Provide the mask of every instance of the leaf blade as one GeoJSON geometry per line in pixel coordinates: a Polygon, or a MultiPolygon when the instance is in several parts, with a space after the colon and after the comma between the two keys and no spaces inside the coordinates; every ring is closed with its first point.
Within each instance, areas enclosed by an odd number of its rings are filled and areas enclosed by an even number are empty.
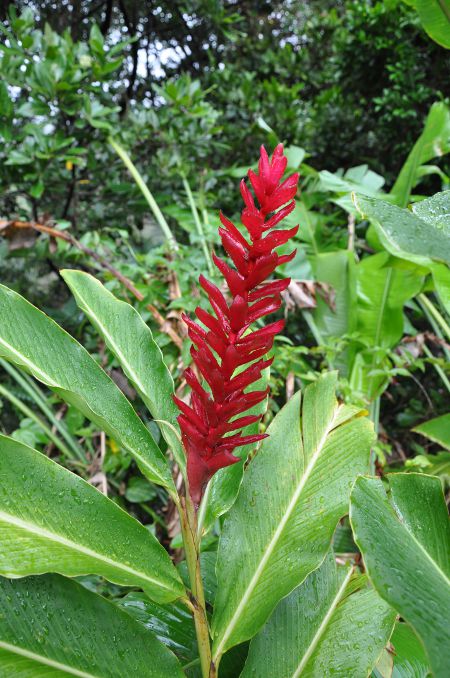
{"type": "Polygon", "coordinates": [[[390,193],[399,207],[406,207],[412,191],[420,175],[420,169],[423,164],[438,156],[442,156],[450,151],[450,110],[444,102],[436,102],[431,107],[427,116],[423,130],[410,152],[404,164],[390,193]]]}
{"type": "Polygon", "coordinates": [[[174,388],[173,379],[163,359],[163,354],[153,338],[152,332],[140,315],[130,304],[119,300],[112,294],[93,276],[81,271],[67,269],[60,272],[73,294],[78,305],[84,312],[104,339],[107,345],[119,361],[126,375],[133,384],[153,417],[161,425],[162,432],[172,450],[178,463],[184,468],[185,459],[180,440],[176,433],[178,411],[172,399],[174,388]]]}
{"type": "Polygon", "coordinates": [[[358,478],[352,491],[350,517],[355,539],[363,555],[369,577],[380,595],[396,609],[406,621],[412,625],[424,644],[435,676],[445,678],[450,660],[450,632],[445,624],[450,614],[450,593],[448,547],[450,543],[450,531],[445,503],[439,479],[421,474],[389,474],[390,494],[388,498],[380,480],[366,477],[358,478]],[[404,586],[404,571],[408,571],[408,587],[404,586]]]}
{"type": "Polygon", "coordinates": [[[385,249],[395,256],[413,261],[422,266],[429,267],[432,261],[443,262],[450,266],[450,254],[449,237],[450,229],[442,219],[423,219],[428,210],[431,214],[437,210],[436,202],[439,198],[439,209],[443,210],[443,202],[450,206],[450,191],[445,191],[419,204],[413,212],[381,200],[358,195],[354,197],[354,203],[361,215],[372,222],[385,249]]]}
{"type": "Polygon", "coordinates": [[[153,599],[163,602],[174,599],[184,595],[184,588],[175,568],[165,550],[147,529],[93,487],[77,476],[31,448],[10,438],[0,435],[0,472],[2,479],[0,486],[0,573],[5,576],[16,577],[54,572],[70,576],[89,574],[101,575],[117,584],[142,587],[153,599]]]}
{"type": "Polygon", "coordinates": [[[138,675],[144,678],[162,678],[168,675],[176,677],[183,675],[176,658],[146,629],[113,604],[75,582],[58,575],[47,575],[19,580],[0,579],[0,599],[4,613],[0,618],[0,668],[9,666],[9,676],[21,675],[24,668],[30,671],[27,675],[35,677],[70,675],[85,678],[115,678],[119,675],[138,675]],[[48,673],[47,669],[54,669],[56,673],[48,673]],[[98,647],[103,647],[103,652],[98,652],[98,647]]]}
{"type": "Polygon", "coordinates": [[[175,495],[174,484],[164,457],[145,426],[123,394],[83,347],[51,319],[18,294],[0,284],[0,356],[25,369],[68,402],[74,405],[118,442],[135,458],[143,472],[151,480],[166,487],[175,495]]]}
{"type": "Polygon", "coordinates": [[[337,374],[326,375],[306,390],[303,410],[304,444],[300,424],[300,395],[296,394],[271,424],[270,435],[247,470],[236,502],[227,517],[220,541],[218,563],[218,588],[212,625],[215,659],[232,646],[253,636],[261,627],[279,600],[293,589],[320,563],[328,549],[337,521],[345,514],[350,485],[358,471],[363,472],[368,467],[369,448],[373,435],[371,426],[364,418],[345,415],[346,407],[338,405],[334,395],[337,374]],[[338,476],[328,485],[332,490],[325,494],[319,478],[327,476],[330,458],[335,464],[338,476]],[[338,458],[341,448],[348,450],[343,464],[338,458]],[[333,432],[334,422],[339,424],[333,432]]]}
{"type": "Polygon", "coordinates": [[[416,432],[441,445],[446,449],[450,451],[450,413],[448,413],[434,418],[414,427],[412,431],[416,432]]]}
{"type": "Polygon", "coordinates": [[[320,567],[286,598],[282,600],[260,633],[252,641],[242,678],[270,678],[275,675],[279,678],[296,678],[300,676],[340,676],[344,678],[358,677],[369,673],[392,632],[396,614],[375,592],[364,586],[364,577],[352,579],[353,568],[337,568],[333,554],[329,553],[320,567]]]}

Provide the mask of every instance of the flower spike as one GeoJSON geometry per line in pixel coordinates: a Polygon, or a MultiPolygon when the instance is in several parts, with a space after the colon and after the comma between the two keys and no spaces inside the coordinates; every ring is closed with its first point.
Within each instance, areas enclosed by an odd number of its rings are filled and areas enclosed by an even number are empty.
{"type": "Polygon", "coordinates": [[[244,236],[234,223],[221,213],[219,232],[224,250],[229,256],[235,268],[213,254],[213,261],[223,276],[229,291],[228,300],[219,288],[202,276],[198,280],[208,296],[214,315],[198,307],[195,312],[202,325],[185,316],[189,336],[194,345],[191,350],[193,361],[202,377],[202,383],[191,368],[186,369],[185,378],[192,390],[190,407],[175,396],[174,400],[181,412],[178,418],[187,459],[187,474],[190,494],[197,509],[206,485],[216,471],[239,461],[232,453],[238,447],[255,443],[265,438],[265,434],[241,435],[245,426],[260,421],[262,415],[250,415],[238,416],[265,399],[269,391],[247,391],[250,385],[259,380],[262,371],[271,364],[272,360],[264,360],[264,355],[272,348],[275,335],[283,329],[284,321],[278,320],[250,333],[249,328],[253,322],[279,309],[281,305],[281,294],[288,286],[290,279],[266,281],[279,265],[290,261],[296,254],[280,255],[274,250],[287,242],[297,233],[298,227],[286,230],[273,230],[294,208],[299,174],[295,174],[281,181],[288,162],[280,143],[269,158],[265,148],[261,146],[258,173],[248,170],[248,176],[254,195],[244,179],[239,187],[245,205],[240,219],[249,236],[244,236]],[[206,390],[201,383],[209,385],[206,390]]]}

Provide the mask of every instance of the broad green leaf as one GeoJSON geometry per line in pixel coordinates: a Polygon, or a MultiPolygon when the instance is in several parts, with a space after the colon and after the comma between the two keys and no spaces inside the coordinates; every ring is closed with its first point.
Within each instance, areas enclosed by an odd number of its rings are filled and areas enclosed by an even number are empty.
{"type": "Polygon", "coordinates": [[[436,42],[445,48],[450,49],[450,0],[415,0],[415,7],[419,15],[420,20],[427,34],[436,42]]]}
{"type": "Polygon", "coordinates": [[[391,195],[399,207],[406,207],[412,190],[420,177],[420,167],[435,157],[442,156],[450,151],[450,111],[447,105],[442,102],[437,102],[432,105],[428,114],[423,131],[410,152],[391,191],[391,195]]]}
{"type": "Polygon", "coordinates": [[[354,202],[363,217],[370,219],[384,248],[394,256],[413,262],[430,270],[436,289],[443,304],[450,313],[450,270],[448,266],[450,262],[450,226],[449,222],[450,204],[450,191],[445,191],[414,205],[412,211],[396,207],[380,200],[376,201],[359,196],[354,196],[354,202]]]}
{"type": "Polygon", "coordinates": [[[377,174],[368,168],[368,165],[364,165],[356,166],[349,169],[343,174],[339,172],[332,173],[326,170],[321,171],[318,173],[320,184],[319,188],[325,191],[329,191],[340,194],[350,193],[353,191],[358,190],[367,195],[375,195],[379,193],[385,182],[382,176],[377,174]]]}
{"type": "Polygon", "coordinates": [[[450,235],[450,190],[446,190],[438,193],[430,197],[415,203],[412,206],[413,213],[419,218],[439,230],[441,230],[448,235],[450,235]]]}
{"type": "Polygon", "coordinates": [[[58,575],[46,575],[18,580],[0,579],[0,675],[10,678],[62,678],[67,675],[82,678],[122,678],[135,676],[141,678],[176,678],[184,675],[176,658],[155,636],[115,605],[77,583],[58,575]]]}
{"type": "Polygon", "coordinates": [[[439,479],[421,474],[400,474],[388,474],[389,491],[387,495],[381,479],[362,477],[357,479],[351,497],[350,518],[356,542],[362,553],[368,574],[378,592],[414,629],[424,644],[435,678],[446,678],[450,664],[450,627],[448,623],[450,616],[450,562],[449,558],[450,532],[447,511],[439,479]]]}
{"type": "Polygon", "coordinates": [[[297,170],[305,158],[306,152],[304,148],[294,145],[290,145],[285,148],[284,152],[288,162],[286,166],[290,169],[297,170]]]}
{"type": "Polygon", "coordinates": [[[414,432],[419,433],[433,441],[438,443],[450,451],[450,413],[448,413],[430,420],[419,425],[412,429],[414,432]]]}
{"type": "Polygon", "coordinates": [[[154,418],[158,423],[179,465],[184,468],[185,459],[180,440],[176,418],[179,413],[172,399],[174,385],[172,377],[164,362],[162,352],[154,340],[152,333],[139,314],[130,304],[117,299],[94,277],[81,271],[63,270],[61,274],[74,295],[78,305],[86,314],[103,338],[108,347],[117,358],[126,375],[131,381],[154,418]]]}
{"type": "Polygon", "coordinates": [[[357,285],[357,316],[356,329],[359,337],[369,346],[388,348],[394,346],[401,338],[403,331],[403,308],[405,303],[419,292],[423,283],[423,277],[414,270],[409,270],[394,266],[395,263],[386,252],[364,258],[356,267],[357,285]]]}
{"type": "Polygon", "coordinates": [[[174,484],[164,456],[157,446],[148,430],[139,418],[127,399],[85,349],[51,319],[14,291],[0,284],[0,356],[26,370],[65,400],[79,409],[88,418],[124,447],[135,459],[143,473],[152,481],[165,486],[175,494],[174,484]]]}
{"type": "Polygon", "coordinates": [[[304,582],[279,604],[259,634],[252,640],[242,678],[286,678],[335,676],[339,678],[358,678],[368,675],[387,642],[392,631],[396,615],[395,611],[381,599],[374,590],[364,585],[365,577],[356,577],[356,581],[352,580],[353,568],[337,568],[334,556],[329,554],[322,565],[310,575],[304,582]]]}
{"type": "Polygon", "coordinates": [[[318,213],[308,209],[304,202],[300,200],[296,200],[296,204],[294,210],[286,217],[284,222],[287,227],[291,228],[301,223],[302,227],[299,231],[296,237],[303,242],[309,243],[316,254],[318,253],[318,246],[316,240],[316,232],[320,217],[318,213]]]}
{"type": "Polygon", "coordinates": [[[423,278],[414,270],[408,270],[395,266],[388,253],[384,252],[364,258],[356,267],[357,290],[356,328],[358,340],[367,346],[366,350],[359,348],[352,366],[350,382],[353,389],[366,394],[371,399],[377,396],[388,378],[383,374],[372,374],[376,370],[383,370],[386,351],[396,345],[402,336],[404,325],[404,304],[419,292],[423,283],[423,278]]]}
{"type": "Polygon", "coordinates": [[[338,524],[334,534],[332,547],[334,552],[337,554],[348,554],[357,553],[358,551],[353,539],[352,531],[347,519],[338,524]]]}
{"type": "Polygon", "coordinates": [[[166,551],[147,529],[88,483],[35,450],[8,437],[0,435],[0,572],[3,576],[18,577],[55,571],[68,576],[98,574],[117,584],[142,587],[153,599],[164,602],[184,595],[184,588],[176,570],[166,551]]]}
{"type": "Polygon", "coordinates": [[[236,501],[225,521],[220,542],[217,568],[218,586],[212,625],[215,660],[230,647],[252,637],[262,626],[278,602],[300,584],[307,575],[320,564],[330,544],[337,522],[347,511],[350,488],[355,477],[367,469],[370,445],[373,439],[372,425],[363,417],[355,416],[355,410],[338,404],[335,397],[336,372],[322,377],[306,389],[302,409],[298,392],[275,418],[268,430],[270,437],[264,441],[258,453],[247,469],[236,501]]]}
{"type": "Polygon", "coordinates": [[[444,218],[445,210],[450,210],[450,190],[419,203],[414,212],[390,204],[384,201],[355,195],[355,204],[363,217],[369,219],[374,225],[377,233],[385,249],[395,256],[409,260],[426,267],[430,264],[429,259],[450,264],[450,228],[447,224],[447,218],[444,218]],[[432,214],[437,215],[432,220],[428,215],[432,214]]]}
{"type": "Polygon", "coordinates": [[[191,662],[198,656],[198,652],[194,622],[191,614],[184,604],[177,602],[165,604],[158,604],[150,600],[145,594],[138,592],[133,592],[128,594],[120,600],[119,605],[131,616],[155,634],[160,641],[175,653],[183,663],[191,662]]]}
{"type": "Polygon", "coordinates": [[[404,623],[397,623],[390,640],[392,648],[392,655],[394,659],[392,678],[425,678],[431,674],[427,657],[422,645],[411,627],[404,623]]]}
{"type": "MultiPolygon", "coordinates": [[[[194,622],[191,614],[183,605],[177,602],[164,605],[154,604],[143,593],[131,593],[120,600],[120,606],[131,616],[155,634],[159,640],[176,654],[189,678],[201,678],[201,670],[198,658],[198,650],[194,622]]],[[[220,678],[235,678],[240,675],[245,661],[248,647],[244,644],[233,649],[223,657],[220,666],[220,678]]]]}
{"type": "Polygon", "coordinates": [[[382,186],[384,185],[385,179],[368,168],[368,165],[364,164],[359,166],[351,167],[343,174],[341,169],[334,173],[325,170],[318,173],[320,183],[318,187],[322,190],[333,192],[335,195],[331,201],[336,204],[349,213],[354,213],[354,208],[351,197],[353,191],[369,196],[383,196],[382,186]]]}
{"type": "Polygon", "coordinates": [[[94,23],[91,27],[89,39],[89,43],[92,50],[96,53],[102,54],[104,45],[104,37],[98,25],[94,23]]]}

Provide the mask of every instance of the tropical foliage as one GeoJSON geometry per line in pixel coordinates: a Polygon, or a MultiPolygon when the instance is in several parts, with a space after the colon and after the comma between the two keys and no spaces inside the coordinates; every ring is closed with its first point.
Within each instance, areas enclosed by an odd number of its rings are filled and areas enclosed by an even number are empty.
{"type": "Polygon", "coordinates": [[[443,1],[245,2],[83,2],[78,3],[16,2],[2,12],[0,116],[0,675],[15,678],[50,676],[238,678],[447,676],[450,663],[450,532],[447,509],[450,480],[450,101],[450,7],[443,1]]]}

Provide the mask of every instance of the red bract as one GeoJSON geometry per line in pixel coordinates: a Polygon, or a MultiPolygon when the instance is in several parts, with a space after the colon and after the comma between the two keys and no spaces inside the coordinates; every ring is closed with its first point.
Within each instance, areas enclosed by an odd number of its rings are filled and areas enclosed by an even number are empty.
{"type": "Polygon", "coordinates": [[[261,420],[259,415],[237,416],[263,401],[269,390],[245,392],[249,386],[260,378],[262,372],[273,360],[265,360],[264,356],[272,347],[275,335],[284,328],[284,320],[276,321],[252,332],[248,332],[250,325],[258,319],[279,309],[281,305],[281,293],[289,284],[289,279],[264,282],[280,264],[290,261],[295,255],[295,250],[289,254],[280,256],[273,250],[286,242],[296,234],[298,227],[286,230],[271,230],[292,211],[295,205],[294,197],[297,191],[298,173],[281,182],[287,162],[282,145],[278,145],[270,159],[262,146],[257,174],[250,169],[248,174],[258,205],[244,179],[240,187],[245,206],[240,218],[250,237],[250,243],[229,219],[220,213],[221,226],[219,232],[224,249],[233,261],[234,268],[214,254],[214,263],[222,274],[230,293],[230,299],[226,298],[218,287],[200,275],[199,283],[208,295],[214,315],[198,307],[195,314],[204,327],[184,315],[190,338],[194,345],[191,349],[192,358],[210,391],[203,387],[192,369],[186,369],[185,378],[192,389],[191,406],[174,397],[181,412],[178,418],[187,459],[187,471],[190,495],[198,508],[205,486],[216,471],[240,460],[232,454],[236,447],[255,443],[267,436],[259,434],[241,436],[243,427],[261,420]]]}

